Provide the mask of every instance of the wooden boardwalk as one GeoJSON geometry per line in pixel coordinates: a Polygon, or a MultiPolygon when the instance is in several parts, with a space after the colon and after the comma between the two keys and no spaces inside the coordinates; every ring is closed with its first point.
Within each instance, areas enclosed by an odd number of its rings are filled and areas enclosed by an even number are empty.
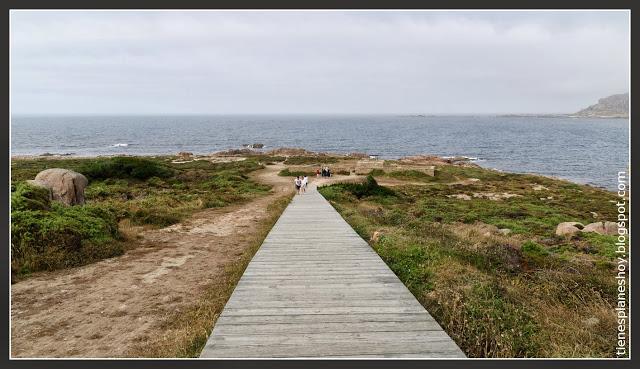
{"type": "Polygon", "coordinates": [[[201,358],[351,357],[400,357],[455,358],[465,357],[463,353],[366,242],[350,227],[311,184],[306,194],[296,197],[283,213],[248,266],[221,314],[201,354],[201,358]]]}

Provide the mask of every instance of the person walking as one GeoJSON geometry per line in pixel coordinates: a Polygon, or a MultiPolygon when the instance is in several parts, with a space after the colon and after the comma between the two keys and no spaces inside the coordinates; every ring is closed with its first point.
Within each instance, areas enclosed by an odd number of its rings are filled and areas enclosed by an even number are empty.
{"type": "Polygon", "coordinates": [[[308,176],[305,175],[302,180],[301,187],[302,192],[305,193],[306,193],[306,189],[308,184],[308,176]]]}
{"type": "Polygon", "coordinates": [[[294,182],[296,189],[297,194],[300,194],[300,190],[302,182],[299,176],[297,176],[294,181],[294,182]]]}

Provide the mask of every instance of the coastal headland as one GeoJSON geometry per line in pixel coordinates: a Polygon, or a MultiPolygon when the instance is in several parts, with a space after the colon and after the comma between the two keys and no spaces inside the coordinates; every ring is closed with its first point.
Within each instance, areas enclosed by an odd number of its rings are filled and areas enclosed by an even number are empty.
{"type": "Polygon", "coordinates": [[[11,352],[14,357],[197,357],[231,293],[255,252],[294,194],[293,176],[308,175],[319,191],[373,249],[469,357],[615,357],[616,325],[616,238],[609,224],[617,219],[617,193],[540,175],[508,173],[482,168],[464,158],[445,158],[427,155],[385,160],[363,153],[343,155],[285,148],[268,151],[246,148],[205,155],[186,153],[164,156],[124,157],[12,157],[12,223],[11,352]],[[84,205],[65,206],[28,182],[45,169],[64,168],[85,175],[84,205]],[[315,177],[319,167],[330,167],[332,177],[315,177]]]}

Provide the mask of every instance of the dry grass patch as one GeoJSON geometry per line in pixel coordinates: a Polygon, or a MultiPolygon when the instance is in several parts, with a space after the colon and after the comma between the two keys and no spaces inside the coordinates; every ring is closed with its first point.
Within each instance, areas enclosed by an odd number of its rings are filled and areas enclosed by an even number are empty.
{"type": "Polygon", "coordinates": [[[142,238],[141,234],[145,231],[155,228],[151,225],[134,225],[130,219],[122,219],[118,224],[118,228],[120,233],[125,241],[134,242],[138,241],[142,238]]]}

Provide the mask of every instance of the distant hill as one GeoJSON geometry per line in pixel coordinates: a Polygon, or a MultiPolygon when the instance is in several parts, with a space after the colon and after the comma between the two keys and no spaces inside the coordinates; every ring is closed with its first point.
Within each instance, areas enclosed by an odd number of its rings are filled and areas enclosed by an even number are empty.
{"type": "Polygon", "coordinates": [[[572,116],[583,117],[620,118],[628,118],[629,102],[629,96],[628,92],[623,94],[617,94],[599,99],[597,104],[592,105],[572,115],[572,116]]]}

